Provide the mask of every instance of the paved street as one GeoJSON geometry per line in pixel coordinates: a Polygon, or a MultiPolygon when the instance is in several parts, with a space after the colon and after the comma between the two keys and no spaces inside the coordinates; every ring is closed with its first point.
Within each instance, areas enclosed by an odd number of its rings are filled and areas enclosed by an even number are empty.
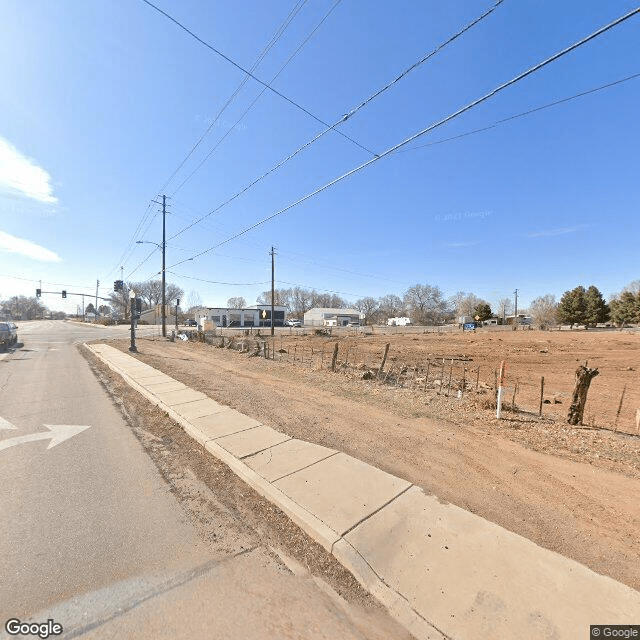
{"type": "MultiPolygon", "coordinates": [[[[0,560],[0,621],[10,619],[45,621],[50,617],[64,626],[63,638],[201,638],[332,638],[389,637],[382,630],[370,635],[310,578],[289,573],[255,539],[250,531],[235,533],[232,539],[224,536],[215,544],[203,540],[114,404],[76,348],[76,342],[127,334],[127,327],[94,327],[59,321],[19,323],[19,348],[0,355],[0,560]]],[[[152,326],[141,332],[157,332],[152,326]]]]}

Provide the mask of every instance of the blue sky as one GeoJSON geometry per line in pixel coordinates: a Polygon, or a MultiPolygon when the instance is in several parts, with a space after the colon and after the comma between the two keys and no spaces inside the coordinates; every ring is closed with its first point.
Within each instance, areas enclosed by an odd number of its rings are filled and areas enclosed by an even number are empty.
{"type": "MultiPolygon", "coordinates": [[[[640,190],[638,180],[640,77],[509,122],[483,132],[431,145],[543,105],[640,73],[640,14],[422,138],[234,240],[224,241],[371,158],[371,154],[332,130],[230,204],[171,239],[194,220],[215,209],[326,127],[267,89],[232,132],[222,138],[264,88],[250,78],[176,176],[164,185],[246,76],[141,0],[93,2],[10,0],[3,4],[0,25],[0,298],[34,294],[39,279],[45,291],[94,292],[99,278],[101,296],[109,291],[123,266],[125,280],[156,278],[162,261],[152,244],[136,245],[135,239],[161,243],[161,216],[152,200],[162,193],[170,196],[167,223],[167,278],[212,307],[240,294],[250,303],[270,284],[270,246],[276,246],[276,286],[299,286],[341,292],[346,299],[402,293],[416,282],[439,286],[449,296],[462,289],[494,302],[519,290],[519,306],[543,294],[594,284],[607,296],[640,276],[636,258],[640,190]],[[194,260],[182,261],[220,243],[224,244],[194,260]],[[208,161],[190,175],[218,142],[208,161]]],[[[330,125],[490,7],[492,2],[321,0],[223,1],[157,0],[158,6],[243,67],[249,69],[292,12],[296,14],[253,73],[267,83],[313,31],[313,35],[272,83],[274,88],[330,125]]],[[[336,128],[373,153],[381,153],[634,8],[634,2],[505,0],[493,13],[336,128]]],[[[48,307],[75,312],[79,298],[44,295],[48,307]]]]}

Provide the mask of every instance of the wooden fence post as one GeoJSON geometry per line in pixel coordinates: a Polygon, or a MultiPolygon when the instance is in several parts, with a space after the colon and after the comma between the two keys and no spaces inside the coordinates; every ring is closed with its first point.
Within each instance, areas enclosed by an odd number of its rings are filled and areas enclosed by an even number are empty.
{"type": "Polygon", "coordinates": [[[478,365],[477,372],[476,381],[476,385],[475,390],[478,391],[479,383],[479,378],[480,368],[478,365]]]}
{"type": "Polygon", "coordinates": [[[335,371],[336,362],[338,354],[339,343],[336,343],[334,349],[332,360],[331,369],[333,371],[335,371]]]}
{"type": "Polygon", "coordinates": [[[427,365],[425,380],[424,386],[424,390],[426,393],[428,383],[428,379],[430,367],[430,360],[428,360],[427,365]]]}
{"type": "Polygon", "coordinates": [[[618,431],[617,430],[617,427],[618,421],[621,411],[623,404],[624,397],[626,389],[626,384],[625,384],[622,392],[618,408],[616,415],[614,426],[614,430],[618,431]]]}
{"type": "Polygon", "coordinates": [[[385,346],[384,352],[382,360],[379,371],[378,372],[378,377],[381,377],[386,361],[390,345],[388,342],[385,346]]]}
{"type": "Polygon", "coordinates": [[[451,359],[450,368],[449,379],[447,395],[448,396],[450,395],[452,379],[453,359],[451,359]]]}
{"type": "Polygon", "coordinates": [[[440,380],[440,384],[439,393],[442,393],[443,383],[444,374],[445,360],[446,359],[442,358],[442,364],[440,380]]]}
{"type": "Polygon", "coordinates": [[[543,404],[544,384],[544,376],[542,376],[541,379],[540,395],[539,412],[539,416],[542,416],[543,404]]]}
{"type": "Polygon", "coordinates": [[[599,374],[598,368],[588,368],[586,364],[580,366],[576,371],[576,380],[574,390],[572,396],[572,400],[568,413],[567,422],[572,425],[582,424],[583,416],[590,384],[592,379],[599,374]]]}

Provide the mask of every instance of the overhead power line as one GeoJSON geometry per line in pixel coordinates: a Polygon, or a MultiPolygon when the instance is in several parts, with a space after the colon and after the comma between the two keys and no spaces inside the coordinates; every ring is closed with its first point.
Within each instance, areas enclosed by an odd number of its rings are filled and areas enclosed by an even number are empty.
{"type": "MultiPolygon", "coordinates": [[[[235,98],[249,78],[249,76],[245,76],[239,85],[227,101],[219,111],[207,129],[193,146],[189,152],[160,189],[157,193],[163,193],[173,178],[187,161],[218,121],[222,114],[235,98]]],[[[291,22],[309,0],[298,0],[293,8],[267,44],[265,46],[252,67],[252,71],[257,67],[271,49],[277,42],[291,22]]],[[[154,201],[150,201],[145,212],[132,236],[126,249],[117,264],[111,270],[109,274],[113,272],[119,265],[123,265],[132,253],[137,238],[142,239],[146,233],[153,219],[152,218],[144,231],[141,230],[148,216],[154,201]]]]}
{"type": "MultiPolygon", "coordinates": [[[[245,75],[242,80],[231,95],[220,109],[208,127],[192,147],[188,153],[169,177],[159,191],[164,192],[172,180],[181,169],[211,131],[227,108],[235,99],[249,79],[250,75],[245,75]]],[[[252,72],[256,69],[268,53],[278,41],[286,29],[300,11],[304,6],[308,0],[300,0],[294,7],[279,27],[274,35],[271,39],[265,46],[252,66],[250,70],[252,72]]],[[[184,182],[174,191],[174,195],[184,183],[184,182]]]]}
{"type": "MultiPolygon", "coordinates": [[[[264,86],[263,88],[241,115],[209,152],[184,180],[178,186],[172,193],[173,197],[208,160],[222,143],[240,123],[267,90],[264,86]]],[[[336,0],[319,22],[270,80],[270,84],[273,83],[313,36],[339,4],[343,0],[336,0]]]]}
{"type": "MultiPolygon", "coordinates": [[[[312,118],[325,126],[330,127],[326,122],[298,103],[259,78],[223,53],[215,47],[198,36],[191,30],[167,13],[148,0],[141,0],[148,5],[171,21],[203,45],[263,86],[312,118]]],[[[336,131],[339,135],[348,140],[369,154],[375,156],[374,152],[342,132],[336,131]]]]}
{"type": "Polygon", "coordinates": [[[210,252],[219,247],[232,241],[297,206],[374,163],[392,154],[415,140],[440,127],[495,96],[502,91],[587,43],[639,13],[640,8],[637,8],[604,26],[582,39],[540,62],[506,82],[447,116],[412,135],[373,158],[359,165],[334,179],[278,211],[264,218],[213,246],[196,254],[192,257],[171,265],[171,268],[188,261],[194,260],[210,252]]]}
{"type": "Polygon", "coordinates": [[[508,122],[537,112],[546,109],[571,101],[620,84],[635,79],[640,78],[640,72],[621,79],[557,100],[499,120],[490,125],[432,142],[404,149],[399,150],[398,153],[404,153],[441,144],[490,130],[508,122]]]}
{"type": "Polygon", "coordinates": [[[168,272],[173,275],[180,278],[184,278],[198,281],[207,283],[224,285],[243,286],[252,286],[268,284],[270,283],[270,281],[256,282],[249,283],[227,282],[214,281],[195,277],[188,276],[170,271],[168,272]]]}
{"type": "Polygon", "coordinates": [[[254,186],[287,163],[301,152],[315,143],[329,131],[340,125],[359,111],[410,73],[430,59],[473,27],[490,15],[504,0],[498,0],[492,7],[457,31],[457,32],[420,59],[403,71],[391,81],[381,88],[377,90],[357,106],[344,115],[332,125],[330,125],[294,151],[214,209],[205,214],[177,232],[170,238],[174,238],[216,213],[252,188],[254,186]]]}

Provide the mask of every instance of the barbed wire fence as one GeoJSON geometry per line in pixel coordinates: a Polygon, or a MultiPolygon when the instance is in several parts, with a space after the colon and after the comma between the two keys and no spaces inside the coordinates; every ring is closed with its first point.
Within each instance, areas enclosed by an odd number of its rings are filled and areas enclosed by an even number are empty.
{"type": "MultiPolygon", "coordinates": [[[[211,333],[189,332],[190,339],[198,339],[218,347],[229,348],[251,355],[313,371],[342,374],[352,379],[404,389],[419,394],[430,394],[474,403],[480,409],[496,409],[499,362],[478,364],[462,354],[442,354],[423,356],[417,353],[410,355],[395,352],[390,342],[383,345],[366,343],[361,332],[346,332],[335,337],[332,332],[321,331],[319,343],[310,344],[308,331],[281,332],[273,337],[260,335],[260,331],[244,332],[240,335],[225,335],[220,331],[211,333]]],[[[503,397],[503,416],[508,419],[540,419],[565,423],[575,380],[572,374],[549,373],[542,368],[533,376],[530,371],[518,370],[517,364],[507,363],[506,385],[503,397]]],[[[640,402],[637,397],[637,390],[632,390],[626,385],[619,389],[602,373],[603,385],[594,385],[590,391],[582,427],[615,431],[635,436],[640,434],[640,424],[637,413],[640,402]],[[591,408],[597,403],[598,410],[591,408]]]]}

